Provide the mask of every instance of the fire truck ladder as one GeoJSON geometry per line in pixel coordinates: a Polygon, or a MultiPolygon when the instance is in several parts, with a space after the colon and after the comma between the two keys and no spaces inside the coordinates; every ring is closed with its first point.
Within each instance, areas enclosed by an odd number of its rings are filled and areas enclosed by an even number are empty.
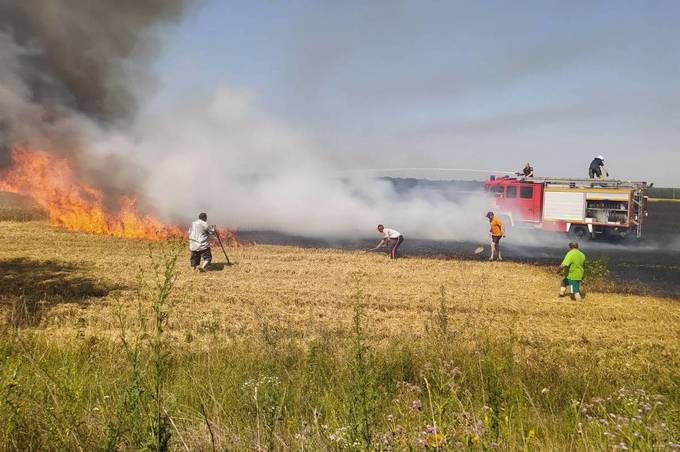
{"type": "Polygon", "coordinates": [[[547,186],[553,185],[558,186],[565,186],[573,188],[629,188],[645,192],[648,187],[647,182],[601,179],[582,179],[560,178],[522,178],[521,180],[528,182],[532,182],[543,183],[547,186]]]}
{"type": "Polygon", "coordinates": [[[647,197],[646,190],[640,189],[636,189],[633,193],[632,207],[633,209],[633,216],[632,220],[636,227],[636,236],[638,239],[642,237],[642,234],[645,221],[647,197]]]}

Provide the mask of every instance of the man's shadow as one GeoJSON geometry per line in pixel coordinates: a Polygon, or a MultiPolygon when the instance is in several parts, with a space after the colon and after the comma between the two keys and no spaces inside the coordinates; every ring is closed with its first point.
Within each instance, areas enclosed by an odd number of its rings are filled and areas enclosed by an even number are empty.
{"type": "Polygon", "coordinates": [[[226,268],[235,266],[237,264],[233,262],[228,263],[224,262],[219,262],[217,263],[211,263],[206,269],[206,271],[222,271],[226,268]]]}
{"type": "Polygon", "coordinates": [[[0,260],[0,304],[5,305],[7,309],[8,321],[17,326],[29,326],[38,324],[51,307],[61,304],[89,304],[93,299],[105,297],[111,290],[122,289],[119,285],[107,283],[83,274],[82,268],[69,263],[50,260],[46,261],[41,261],[24,258],[0,260]]]}

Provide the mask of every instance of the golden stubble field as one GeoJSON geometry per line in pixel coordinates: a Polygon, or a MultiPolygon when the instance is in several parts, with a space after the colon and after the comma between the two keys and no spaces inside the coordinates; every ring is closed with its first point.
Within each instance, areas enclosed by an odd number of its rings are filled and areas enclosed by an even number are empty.
{"type": "MultiPolygon", "coordinates": [[[[251,335],[274,334],[302,341],[326,333],[345,334],[353,314],[353,296],[360,292],[365,302],[369,337],[377,342],[389,342],[391,337],[423,335],[439,309],[443,285],[451,330],[467,331],[483,329],[501,338],[511,334],[537,349],[559,349],[561,353],[582,352],[584,348],[622,366],[653,367],[661,360],[680,360],[680,300],[646,296],[591,292],[582,304],[556,297],[559,279],[552,269],[510,262],[462,261],[409,257],[392,262],[381,254],[363,254],[358,252],[278,246],[257,245],[228,249],[233,266],[200,274],[189,270],[187,249],[181,247],[168,333],[174,342],[192,347],[206,347],[217,338],[242,338],[251,335]]],[[[19,310],[32,310],[33,321],[20,326],[58,341],[78,334],[105,338],[119,335],[122,321],[128,329],[139,328],[139,304],[146,306],[142,288],[152,286],[154,273],[150,251],[158,258],[178,244],[145,242],[69,232],[38,222],[0,222],[0,297],[3,321],[7,325],[19,310]]],[[[214,262],[225,262],[220,250],[213,249],[214,262]]]]}

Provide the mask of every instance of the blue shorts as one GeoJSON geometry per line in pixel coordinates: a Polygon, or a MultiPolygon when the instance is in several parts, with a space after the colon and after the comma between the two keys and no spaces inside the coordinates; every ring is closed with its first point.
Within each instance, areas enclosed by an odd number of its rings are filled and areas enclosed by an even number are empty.
{"type": "Polygon", "coordinates": [[[566,278],[564,278],[562,282],[562,287],[570,287],[572,295],[573,294],[580,293],[580,285],[581,281],[579,280],[573,280],[566,278]]]}

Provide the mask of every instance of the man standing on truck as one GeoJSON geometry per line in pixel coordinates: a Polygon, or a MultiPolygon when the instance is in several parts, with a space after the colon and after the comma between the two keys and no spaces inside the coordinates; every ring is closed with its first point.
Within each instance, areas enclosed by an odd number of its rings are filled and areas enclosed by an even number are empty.
{"type": "Polygon", "coordinates": [[[392,239],[392,246],[390,250],[390,259],[396,259],[397,255],[397,251],[401,244],[403,243],[404,239],[403,235],[394,229],[386,228],[381,224],[377,225],[377,230],[384,235],[383,239],[378,243],[374,249],[377,249],[383,246],[387,246],[388,242],[392,239]]]}
{"type": "Polygon", "coordinates": [[[566,296],[568,287],[570,291],[571,300],[582,301],[581,288],[581,284],[584,274],[584,269],[586,258],[585,254],[578,249],[579,245],[574,241],[569,244],[569,250],[566,254],[560,266],[556,272],[561,275],[565,268],[568,272],[563,279],[561,284],[559,296],[562,297],[566,296]]]}
{"type": "Polygon", "coordinates": [[[490,211],[486,216],[489,220],[490,224],[491,248],[491,255],[489,261],[494,261],[494,255],[497,255],[497,260],[502,261],[500,242],[501,238],[505,237],[505,229],[503,224],[501,220],[490,211]]]}
{"type": "Polygon", "coordinates": [[[594,179],[596,175],[599,180],[603,178],[602,174],[604,173],[609,178],[609,174],[606,169],[604,163],[604,158],[602,155],[598,155],[598,156],[594,158],[589,167],[589,178],[594,179]]]}
{"type": "Polygon", "coordinates": [[[534,170],[530,163],[528,161],[520,174],[527,178],[534,177],[534,170]]]}
{"type": "Polygon", "coordinates": [[[212,259],[210,244],[210,236],[216,234],[215,227],[207,224],[207,213],[200,213],[197,220],[192,223],[189,230],[189,245],[191,253],[190,261],[192,270],[197,270],[204,272],[210,264],[212,259]],[[201,265],[201,258],[204,260],[201,265]]]}

